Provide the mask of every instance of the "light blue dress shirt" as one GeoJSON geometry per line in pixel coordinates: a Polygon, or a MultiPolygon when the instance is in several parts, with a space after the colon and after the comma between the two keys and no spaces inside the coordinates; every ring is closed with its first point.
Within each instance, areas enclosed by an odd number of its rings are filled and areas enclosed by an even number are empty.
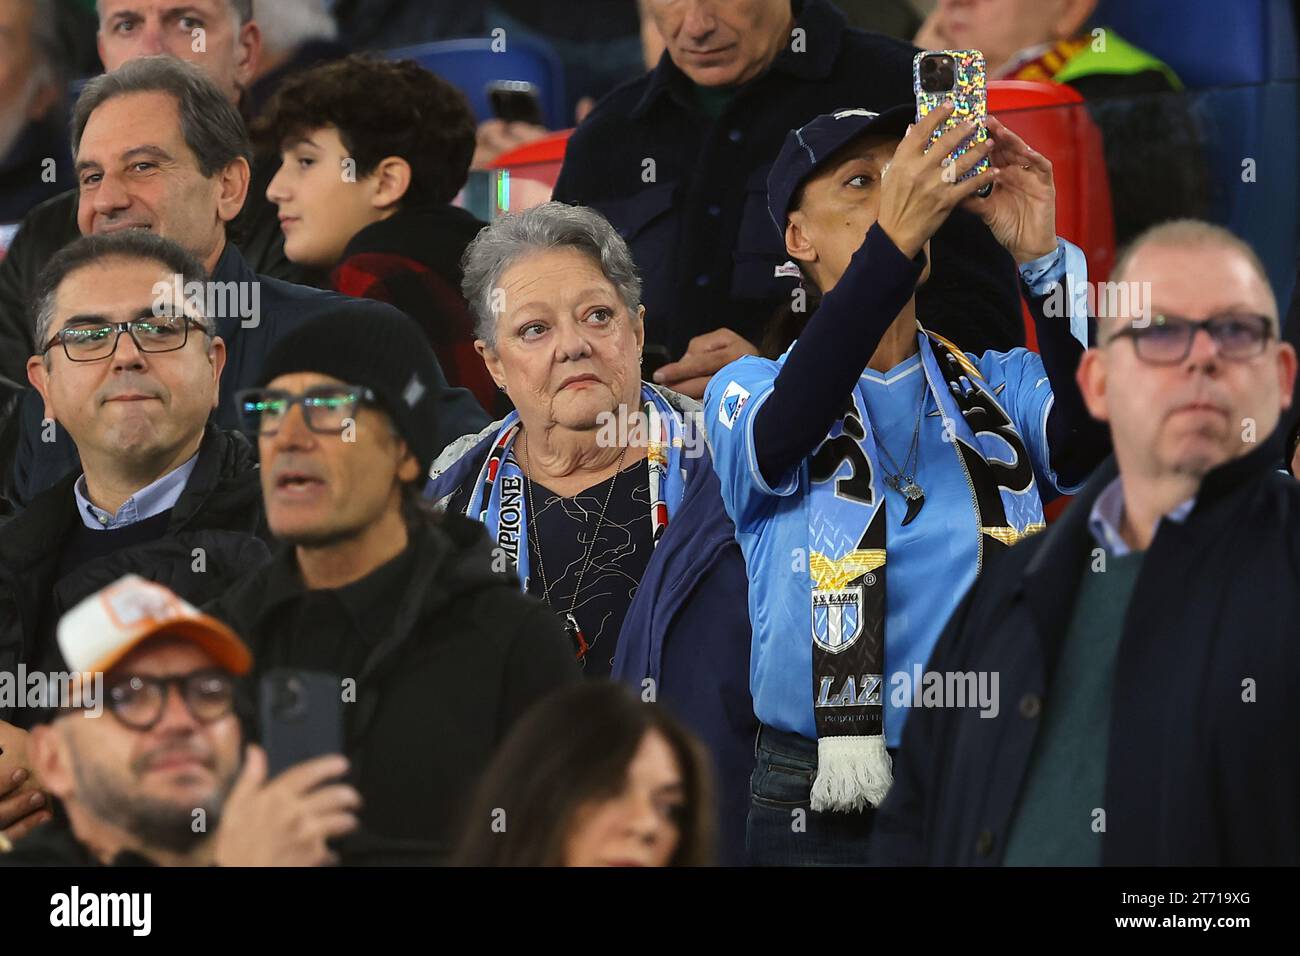
{"type": "Polygon", "coordinates": [[[96,506],[88,499],[84,473],[74,485],[74,493],[81,518],[86,527],[93,530],[113,530],[131,525],[158,515],[174,507],[185,487],[197,461],[197,453],[183,464],[145,487],[126,500],[116,513],[110,513],[96,506]]]}
{"type": "MultiPolygon", "coordinates": [[[[1124,506],[1122,480],[1117,476],[1102,492],[1095,501],[1089,515],[1088,526],[1094,538],[1112,557],[1124,557],[1134,550],[1128,546],[1121,534],[1124,506]]],[[[1194,496],[1177,506],[1162,518],[1182,524],[1193,508],[1196,500],[1194,496]]],[[[1156,530],[1160,527],[1157,521],[1156,530]]]]}

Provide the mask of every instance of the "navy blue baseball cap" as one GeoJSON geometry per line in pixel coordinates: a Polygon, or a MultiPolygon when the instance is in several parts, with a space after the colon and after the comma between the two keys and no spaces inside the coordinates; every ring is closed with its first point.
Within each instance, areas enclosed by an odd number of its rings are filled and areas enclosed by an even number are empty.
{"type": "Polygon", "coordinates": [[[882,113],[859,108],[848,108],[818,116],[799,129],[790,131],[768,177],[768,212],[783,238],[790,204],[798,189],[838,150],[856,138],[870,133],[902,137],[915,117],[915,105],[908,104],[894,107],[882,113]]]}

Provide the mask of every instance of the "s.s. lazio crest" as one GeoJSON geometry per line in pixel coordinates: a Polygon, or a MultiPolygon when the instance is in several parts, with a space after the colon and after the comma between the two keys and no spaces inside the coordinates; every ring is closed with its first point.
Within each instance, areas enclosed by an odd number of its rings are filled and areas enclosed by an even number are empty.
{"type": "Polygon", "coordinates": [[[852,646],[862,634],[864,625],[863,610],[863,586],[857,585],[836,589],[814,589],[812,595],[812,630],[814,642],[827,653],[838,654],[852,646]]]}

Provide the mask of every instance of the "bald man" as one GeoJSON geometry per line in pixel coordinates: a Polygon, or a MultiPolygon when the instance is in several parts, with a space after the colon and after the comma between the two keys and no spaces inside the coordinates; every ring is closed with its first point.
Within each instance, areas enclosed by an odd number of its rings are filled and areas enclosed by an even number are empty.
{"type": "Polygon", "coordinates": [[[1255,252],[1221,227],[1183,219],[1144,233],[1118,263],[1112,281],[1129,284],[1112,315],[1098,318],[1098,344],[1083,356],[1077,376],[1090,413],[1109,425],[1115,450],[1058,523],[1012,549],[979,579],[953,616],[928,666],[931,673],[998,674],[1002,697],[995,717],[964,707],[922,708],[908,720],[892,789],[876,822],[874,860],[886,864],[973,865],[1296,865],[1300,859],[1300,662],[1300,484],[1276,469],[1284,434],[1278,420],[1291,401],[1297,353],[1279,338],[1277,304],[1255,252]]]}

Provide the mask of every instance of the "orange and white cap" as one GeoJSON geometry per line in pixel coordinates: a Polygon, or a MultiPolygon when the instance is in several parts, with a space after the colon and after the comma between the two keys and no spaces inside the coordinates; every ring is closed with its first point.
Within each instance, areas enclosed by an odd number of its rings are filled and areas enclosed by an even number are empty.
{"type": "Polygon", "coordinates": [[[190,641],[208,653],[218,665],[236,675],[244,675],[251,667],[251,653],[233,631],[218,620],[202,613],[166,588],[133,574],[125,576],[79,603],[62,617],[57,628],[57,640],[65,661],[74,672],[108,672],[143,641],[156,636],[165,635],[190,641]]]}

